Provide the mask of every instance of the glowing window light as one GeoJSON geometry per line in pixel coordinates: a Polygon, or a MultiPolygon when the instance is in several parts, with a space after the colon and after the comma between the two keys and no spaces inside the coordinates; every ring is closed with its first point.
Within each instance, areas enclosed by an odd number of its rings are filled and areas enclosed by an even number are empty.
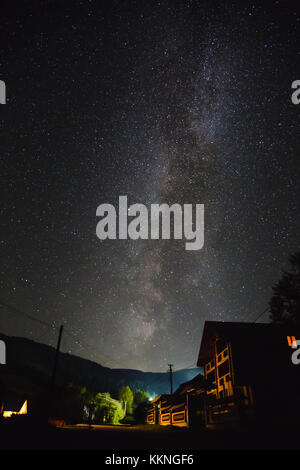
{"type": "Polygon", "coordinates": [[[297,348],[297,344],[295,336],[287,336],[288,345],[293,348],[297,348]]]}

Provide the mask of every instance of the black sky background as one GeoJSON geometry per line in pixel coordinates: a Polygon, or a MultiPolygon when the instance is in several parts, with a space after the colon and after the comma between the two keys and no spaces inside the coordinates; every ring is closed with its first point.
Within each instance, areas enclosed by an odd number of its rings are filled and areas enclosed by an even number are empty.
{"type": "MultiPolygon", "coordinates": [[[[291,83],[299,77],[299,9],[296,2],[128,1],[42,1],[38,2],[1,3],[0,36],[0,79],[6,82],[8,104],[0,106],[1,186],[1,261],[0,302],[18,309],[52,326],[43,325],[2,306],[0,310],[0,331],[6,334],[28,337],[55,346],[59,324],[66,326],[61,349],[111,366],[163,372],[171,361],[177,369],[195,364],[205,320],[252,321],[268,306],[272,285],[278,280],[290,254],[299,249],[300,222],[299,217],[299,107],[291,103],[291,83]],[[118,205],[119,195],[127,195],[130,203],[203,203],[205,207],[205,244],[201,251],[184,251],[184,241],[99,240],[96,236],[96,207],[105,202],[118,205]]],[[[258,321],[269,321],[267,312],[258,321]]]]}

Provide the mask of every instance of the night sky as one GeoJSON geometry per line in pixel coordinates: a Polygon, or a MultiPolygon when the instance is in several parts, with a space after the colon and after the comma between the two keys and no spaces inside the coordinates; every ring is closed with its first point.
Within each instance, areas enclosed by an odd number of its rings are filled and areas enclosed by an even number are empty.
{"type": "MultiPolygon", "coordinates": [[[[65,326],[61,349],[115,368],[133,368],[148,371],[165,371],[170,361],[178,369],[195,365],[205,320],[254,321],[268,306],[272,286],[280,277],[290,255],[299,249],[300,217],[299,107],[291,102],[291,83],[300,78],[299,57],[300,12],[292,1],[257,2],[169,1],[109,1],[2,2],[0,24],[0,79],[6,82],[7,104],[0,106],[1,206],[0,332],[25,337],[55,346],[60,324],[65,326]],[[127,195],[129,203],[205,204],[205,243],[200,251],[185,251],[185,240],[99,240],[96,235],[98,204],[111,203],[117,208],[119,195],[127,195]]],[[[270,321],[267,311],[258,321],[270,321]]]]}

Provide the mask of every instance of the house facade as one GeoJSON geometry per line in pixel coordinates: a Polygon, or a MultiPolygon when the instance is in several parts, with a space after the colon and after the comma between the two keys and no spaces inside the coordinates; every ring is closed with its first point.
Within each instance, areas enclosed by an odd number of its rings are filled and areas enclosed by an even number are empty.
{"type": "Polygon", "coordinates": [[[232,322],[205,322],[197,364],[204,372],[193,380],[181,385],[173,396],[163,395],[152,400],[153,407],[146,418],[148,423],[191,426],[197,425],[209,428],[220,428],[224,427],[241,428],[260,423],[265,424],[291,423],[300,422],[300,410],[298,392],[300,385],[300,366],[295,365],[291,360],[292,348],[287,338],[296,337],[300,338],[300,334],[291,328],[269,324],[263,324],[232,322]],[[177,405],[180,418],[176,421],[177,405]]]}
{"type": "Polygon", "coordinates": [[[155,397],[152,401],[152,407],[149,411],[146,420],[147,424],[158,424],[163,426],[170,425],[185,427],[189,426],[191,422],[190,412],[193,408],[193,404],[198,397],[203,394],[203,376],[200,372],[196,377],[180,386],[173,395],[168,395],[166,394],[155,397]]]}

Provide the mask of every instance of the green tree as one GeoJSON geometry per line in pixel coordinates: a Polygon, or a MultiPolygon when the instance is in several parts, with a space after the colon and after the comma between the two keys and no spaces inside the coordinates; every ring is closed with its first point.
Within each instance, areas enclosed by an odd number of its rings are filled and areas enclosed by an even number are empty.
{"type": "Polygon", "coordinates": [[[94,410],[94,421],[98,423],[119,424],[119,421],[124,418],[125,414],[121,402],[112,398],[109,393],[97,393],[94,398],[93,403],[95,407],[94,410]]]}
{"type": "Polygon", "coordinates": [[[129,386],[125,386],[123,387],[122,387],[119,393],[119,399],[122,404],[124,411],[125,416],[128,414],[132,414],[133,394],[129,386]]]}
{"type": "Polygon", "coordinates": [[[300,252],[298,252],[289,257],[290,267],[289,271],[283,271],[282,277],[272,289],[273,291],[273,295],[269,303],[271,314],[270,319],[271,317],[272,322],[282,324],[287,324],[300,327],[300,252]]]}

